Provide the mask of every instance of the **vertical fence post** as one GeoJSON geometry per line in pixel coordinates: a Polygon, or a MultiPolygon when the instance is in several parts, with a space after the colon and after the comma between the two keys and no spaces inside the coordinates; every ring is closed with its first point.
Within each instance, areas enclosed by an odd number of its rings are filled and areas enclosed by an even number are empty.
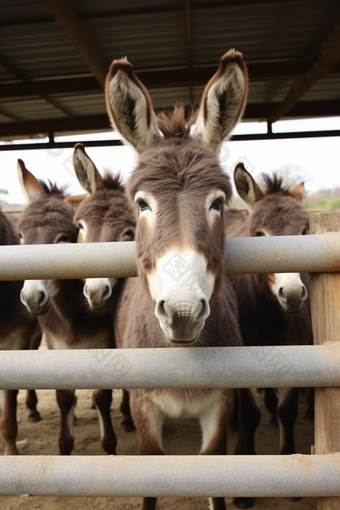
{"type": "MultiPolygon", "coordinates": [[[[314,344],[322,344],[326,342],[340,342],[340,273],[313,273],[311,277],[311,301],[314,344]]],[[[340,388],[316,388],[315,393],[315,454],[322,454],[340,452],[340,388]]],[[[335,212],[331,213],[310,213],[310,234],[322,234],[328,232],[340,232],[340,213],[335,212]]],[[[327,497],[317,499],[317,510],[340,510],[340,497],[327,497]]]]}

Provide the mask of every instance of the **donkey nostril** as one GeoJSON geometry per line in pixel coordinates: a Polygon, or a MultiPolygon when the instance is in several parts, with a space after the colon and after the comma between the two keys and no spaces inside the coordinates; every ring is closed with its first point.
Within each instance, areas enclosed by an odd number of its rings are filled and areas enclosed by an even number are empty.
{"type": "Polygon", "coordinates": [[[308,294],[307,290],[305,286],[302,287],[302,292],[301,299],[303,300],[307,299],[308,295],[308,294]]]}
{"type": "Polygon", "coordinates": [[[281,299],[285,299],[285,293],[284,295],[283,287],[280,287],[278,291],[278,297],[281,299]]]}
{"type": "Polygon", "coordinates": [[[41,305],[45,303],[46,299],[46,294],[44,292],[40,291],[39,294],[38,304],[41,305]]]}
{"type": "Polygon", "coordinates": [[[163,320],[168,318],[168,315],[165,309],[165,301],[163,300],[159,300],[156,306],[156,315],[158,318],[162,318],[163,320]]]}
{"type": "Polygon", "coordinates": [[[199,318],[203,317],[207,317],[209,315],[210,311],[209,303],[207,299],[205,298],[204,297],[201,301],[202,305],[202,308],[199,314],[199,318]]]}
{"type": "Polygon", "coordinates": [[[107,300],[111,295],[112,291],[111,293],[111,288],[107,285],[105,285],[103,294],[102,296],[103,300],[107,300]]]}

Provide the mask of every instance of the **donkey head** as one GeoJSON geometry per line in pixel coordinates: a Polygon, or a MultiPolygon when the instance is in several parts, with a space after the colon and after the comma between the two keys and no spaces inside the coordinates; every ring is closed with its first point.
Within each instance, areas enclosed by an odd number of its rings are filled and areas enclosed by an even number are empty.
{"type": "Polygon", "coordinates": [[[232,193],[229,178],[223,171],[218,161],[219,147],[243,114],[247,97],[248,75],[241,53],[231,50],[222,57],[219,69],[205,88],[198,115],[185,119],[184,108],[176,107],[173,111],[156,116],[148,92],[133,72],[131,64],[125,59],[113,61],[106,80],[106,99],[108,112],[113,125],[134,148],[138,155],[138,164],[127,185],[127,194],[136,215],[136,241],[138,272],[155,304],[155,314],[167,340],[175,344],[187,345],[197,340],[210,313],[210,306],[221,280],[224,268],[224,233],[222,211],[223,204],[229,201],[232,193]]]}
{"type": "MultiPolygon", "coordinates": [[[[309,222],[308,215],[302,204],[304,189],[303,183],[289,189],[282,187],[282,180],[274,174],[273,178],[263,175],[267,190],[263,193],[252,176],[247,172],[242,163],[236,166],[234,176],[235,184],[239,194],[251,209],[249,236],[304,235],[308,233],[309,222]]],[[[308,296],[307,289],[302,281],[299,273],[276,273],[268,276],[267,280],[272,293],[276,296],[283,310],[287,312],[299,312],[308,296]]]]}
{"type": "MultiPolygon", "coordinates": [[[[88,193],[88,197],[80,203],[75,213],[74,222],[79,229],[78,242],[105,242],[128,241],[134,240],[135,220],[125,195],[125,187],[121,184],[119,176],[114,177],[107,173],[102,177],[93,162],[86,153],[83,145],[79,143],[75,145],[73,161],[76,174],[81,185],[88,193]]],[[[115,280],[111,278],[88,278],[85,283],[84,294],[91,308],[97,309],[104,306],[111,295],[115,280]]]]}
{"type": "MultiPolygon", "coordinates": [[[[32,173],[28,171],[23,161],[18,159],[18,172],[20,181],[24,192],[30,203],[22,214],[18,225],[21,244],[54,244],[76,242],[77,234],[77,230],[73,223],[72,213],[71,208],[64,202],[65,190],[57,188],[55,185],[48,185],[43,182],[36,179],[32,173]]],[[[48,310],[50,303],[56,292],[56,287],[53,283],[53,280],[25,280],[21,295],[21,301],[32,314],[40,314],[44,313],[48,310]]]]}

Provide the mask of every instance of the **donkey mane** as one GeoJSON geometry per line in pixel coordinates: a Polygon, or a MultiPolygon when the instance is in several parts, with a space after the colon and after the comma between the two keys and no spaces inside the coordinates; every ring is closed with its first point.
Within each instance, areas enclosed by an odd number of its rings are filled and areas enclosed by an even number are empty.
{"type": "Polygon", "coordinates": [[[42,187],[46,195],[60,195],[62,199],[68,195],[67,191],[68,185],[65,185],[61,187],[58,187],[56,183],[53,183],[49,180],[45,181],[38,179],[39,183],[42,187]]]}
{"type": "Polygon", "coordinates": [[[288,186],[284,186],[283,183],[284,178],[279,176],[277,173],[273,172],[272,176],[271,176],[267,174],[262,174],[261,177],[265,184],[266,188],[264,194],[267,195],[278,193],[280,192],[285,195],[289,195],[289,188],[288,186]]]}
{"type": "Polygon", "coordinates": [[[122,183],[122,178],[120,174],[112,175],[111,171],[109,169],[105,169],[103,177],[104,184],[104,188],[106,189],[115,190],[119,190],[124,191],[125,187],[122,183]]]}
{"type": "Polygon", "coordinates": [[[159,129],[166,138],[171,137],[175,137],[182,138],[189,137],[191,128],[195,122],[197,117],[197,111],[192,110],[187,113],[185,107],[180,105],[178,105],[171,109],[165,110],[158,113],[156,118],[159,129]]]}

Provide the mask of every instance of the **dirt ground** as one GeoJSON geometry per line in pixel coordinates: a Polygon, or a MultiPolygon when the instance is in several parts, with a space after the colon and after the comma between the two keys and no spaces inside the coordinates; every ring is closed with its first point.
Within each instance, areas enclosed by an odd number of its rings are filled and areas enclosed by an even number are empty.
{"type": "MultiPolygon", "coordinates": [[[[58,455],[59,414],[55,398],[55,392],[51,390],[37,391],[39,402],[38,407],[42,417],[40,423],[29,423],[24,402],[26,391],[19,391],[18,419],[19,423],[18,448],[21,455],[58,455]]],[[[0,508],[4,510],[44,509],[53,510],[100,510],[113,509],[118,510],[139,509],[141,505],[141,498],[110,498],[98,497],[94,498],[82,497],[75,498],[63,497],[0,497],[0,508]]],[[[101,455],[102,451],[99,439],[99,427],[96,410],[91,409],[92,391],[86,390],[77,390],[77,398],[74,455],[101,455]]],[[[166,422],[164,429],[164,446],[167,454],[195,454],[199,450],[200,434],[198,424],[193,420],[166,422]]],[[[117,454],[138,454],[138,448],[136,432],[123,432],[120,428],[120,414],[119,410],[121,390],[114,390],[113,394],[112,417],[118,440],[117,454]]],[[[258,436],[258,454],[276,454],[278,450],[278,429],[269,423],[269,414],[262,402],[264,394],[260,394],[262,409],[262,418],[258,436]]],[[[305,498],[295,503],[283,498],[259,498],[254,501],[254,509],[259,510],[311,510],[316,508],[316,500],[312,498],[305,498]]],[[[313,424],[304,419],[305,403],[301,397],[298,421],[296,427],[296,447],[298,453],[310,453],[310,448],[313,443],[313,424]]],[[[158,510],[204,510],[208,508],[207,499],[195,498],[160,498],[158,510]]],[[[228,452],[233,452],[237,434],[230,431],[229,437],[228,452]]],[[[228,510],[236,510],[231,500],[226,500],[228,510]]],[[[4,451],[1,444],[0,454],[4,451]]]]}

